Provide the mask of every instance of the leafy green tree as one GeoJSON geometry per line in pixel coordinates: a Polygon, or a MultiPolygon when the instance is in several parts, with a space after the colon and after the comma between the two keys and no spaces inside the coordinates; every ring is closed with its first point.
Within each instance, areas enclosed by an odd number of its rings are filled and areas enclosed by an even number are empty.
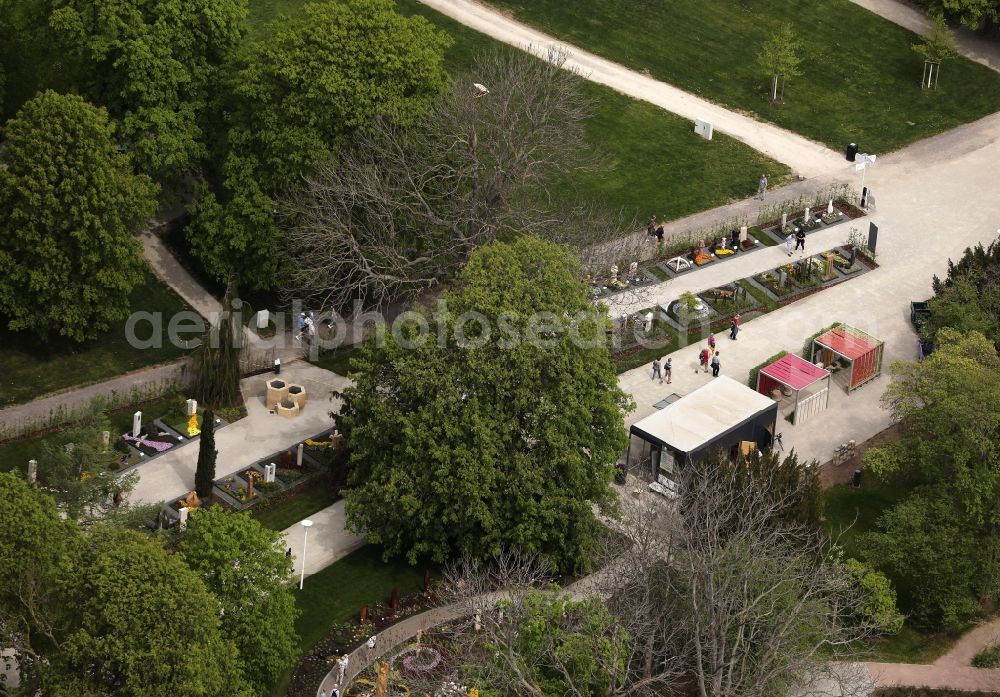
{"type": "Polygon", "coordinates": [[[580,277],[579,263],[561,247],[532,236],[509,243],[496,243],[475,252],[443,304],[393,335],[383,331],[378,338],[385,346],[367,345],[355,363],[357,383],[344,392],[345,404],[339,419],[350,448],[350,478],[345,494],[349,526],[385,547],[386,555],[406,554],[412,564],[422,554],[440,560],[461,556],[488,558],[509,547],[540,556],[560,570],[569,571],[586,566],[598,528],[591,505],[611,503],[613,464],[628,442],[621,415],[631,402],[620,389],[604,345],[605,316],[594,311],[580,277]],[[420,339],[419,328],[425,321],[430,333],[420,339]],[[465,321],[477,313],[484,321],[465,321]]]}
{"type": "Polygon", "coordinates": [[[883,402],[902,426],[903,436],[898,442],[867,451],[864,462],[879,476],[902,474],[917,477],[919,482],[935,486],[948,495],[976,527],[986,533],[1000,522],[1000,441],[996,438],[1000,425],[1000,358],[991,342],[977,331],[962,335],[947,327],[937,333],[937,348],[931,356],[920,362],[896,362],[891,366],[892,380],[883,397],[883,402]]]}
{"type": "Polygon", "coordinates": [[[1000,0],[921,0],[921,4],[927,8],[929,13],[934,16],[944,15],[957,19],[964,25],[972,29],[977,30],[990,26],[995,26],[1000,23],[1000,0]]]}
{"type": "Polygon", "coordinates": [[[442,56],[451,40],[421,16],[406,17],[398,13],[392,0],[346,0],[305,4],[302,16],[282,16],[271,25],[268,37],[250,44],[242,55],[232,85],[235,102],[229,139],[233,151],[244,157],[255,156],[255,173],[264,191],[277,192],[289,188],[318,163],[330,158],[337,143],[359,130],[365,130],[376,116],[404,124],[420,114],[448,82],[442,56]]]}
{"type": "Polygon", "coordinates": [[[861,620],[885,633],[892,634],[898,633],[903,626],[904,618],[897,608],[896,600],[897,596],[886,576],[868,565],[855,559],[848,559],[845,563],[847,568],[852,574],[868,600],[861,610],[862,614],[861,620]]]}
{"type": "Polygon", "coordinates": [[[943,17],[939,15],[934,18],[932,31],[921,43],[912,45],[912,49],[925,59],[924,73],[922,79],[922,87],[937,87],[940,63],[957,57],[958,53],[954,35],[947,26],[943,17]]]}
{"type": "Polygon", "coordinates": [[[801,43],[796,36],[792,24],[785,22],[772,37],[765,42],[758,56],[758,64],[760,68],[771,80],[770,98],[772,102],[783,101],[784,84],[787,80],[801,75],[800,65],[801,61],[800,53],[801,43]]]}
{"type": "Polygon", "coordinates": [[[933,492],[931,502],[940,515],[920,517],[909,500],[884,525],[887,536],[868,557],[895,580],[906,578],[916,590],[905,596],[918,605],[914,611],[927,626],[954,625],[969,616],[970,606],[962,600],[971,590],[984,598],[1000,598],[1000,439],[1000,359],[992,342],[975,330],[963,335],[945,326],[937,331],[935,352],[922,362],[895,362],[892,367],[892,380],[882,399],[902,428],[900,441],[867,451],[864,462],[879,477],[902,477],[933,492]],[[894,541],[911,554],[901,557],[895,569],[879,559],[894,541]],[[955,547],[940,559],[940,568],[933,568],[940,548],[949,539],[955,547]],[[905,544],[903,538],[919,528],[922,535],[905,544]],[[918,543],[930,552],[913,549],[918,543]],[[940,599],[946,585],[951,589],[940,599]],[[953,582],[965,578],[957,587],[953,582]]]}
{"type": "Polygon", "coordinates": [[[247,677],[261,695],[269,694],[269,687],[280,674],[294,663],[298,652],[294,624],[298,611],[288,584],[291,579],[291,561],[285,554],[280,533],[265,528],[252,517],[226,511],[217,506],[194,510],[180,548],[181,555],[189,567],[197,573],[222,605],[221,631],[224,637],[236,646],[247,677]]]}
{"type": "Polygon", "coordinates": [[[231,83],[229,152],[222,169],[224,189],[218,196],[205,190],[193,210],[195,224],[188,235],[194,252],[208,271],[222,280],[234,277],[254,288],[272,288],[277,281],[276,265],[281,259],[275,200],[299,186],[317,164],[334,157],[337,145],[357,132],[366,130],[377,117],[401,124],[412,120],[448,82],[442,59],[451,40],[420,16],[406,17],[398,13],[392,0],[348,0],[304,5],[302,16],[282,16],[271,24],[267,38],[250,43],[241,55],[231,83]]]}
{"type": "Polygon", "coordinates": [[[987,556],[974,539],[966,534],[962,517],[947,499],[930,494],[912,496],[881,516],[879,523],[880,531],[863,534],[858,541],[865,560],[888,575],[898,590],[901,606],[909,610],[911,618],[919,626],[927,629],[960,628],[981,609],[974,599],[975,581],[983,576],[979,567],[987,556]]]}
{"type": "Polygon", "coordinates": [[[189,170],[206,152],[199,123],[212,92],[219,88],[219,69],[242,40],[248,8],[245,0],[116,0],[110,3],[87,0],[53,0],[49,23],[58,43],[77,68],[76,82],[92,100],[104,106],[120,124],[122,144],[134,155],[134,163],[148,173],[176,177],[189,170]]]}
{"type": "Polygon", "coordinates": [[[106,113],[75,96],[46,91],[26,103],[4,127],[5,144],[0,159],[0,257],[0,305],[10,331],[29,330],[46,339],[57,334],[79,342],[96,337],[129,313],[129,292],[144,279],[140,244],[130,235],[154,210],[154,189],[147,177],[133,175],[127,160],[116,152],[106,113]]]}
{"type": "Polygon", "coordinates": [[[924,333],[933,339],[943,326],[961,333],[977,331],[995,340],[999,336],[998,329],[1000,322],[1000,314],[992,313],[982,301],[980,291],[967,276],[960,276],[949,285],[942,288],[941,292],[929,301],[931,316],[924,329],[924,333]]]}
{"type": "Polygon", "coordinates": [[[112,694],[124,697],[172,697],[178,695],[213,697],[224,695],[248,697],[253,693],[242,676],[235,647],[220,632],[220,603],[207,589],[199,575],[187,567],[181,557],[169,553],[146,535],[117,528],[98,527],[88,536],[87,544],[78,546],[74,572],[66,575],[59,600],[70,613],[58,651],[49,656],[49,664],[43,673],[42,691],[54,697],[78,697],[85,694],[112,694]]]}
{"type": "Polygon", "coordinates": [[[0,645],[18,651],[23,685],[34,685],[42,660],[59,644],[58,629],[62,609],[56,595],[60,578],[66,569],[69,550],[78,542],[75,526],[61,519],[52,499],[39,490],[30,488],[25,481],[10,473],[0,473],[0,499],[3,503],[0,518],[0,645]]]}
{"type": "Polygon", "coordinates": [[[217,451],[215,445],[214,429],[215,425],[215,414],[210,408],[203,413],[199,446],[199,452],[195,476],[195,491],[201,500],[207,502],[212,494],[213,483],[215,479],[217,451]]]}
{"type": "Polygon", "coordinates": [[[121,453],[112,447],[118,436],[105,413],[106,403],[96,399],[80,418],[57,434],[44,445],[40,457],[39,484],[53,496],[60,511],[69,518],[83,525],[103,522],[128,521],[130,508],[126,498],[140,479],[136,471],[119,477],[113,472],[120,467],[121,453]],[[104,431],[109,433],[109,444],[105,446],[103,437],[104,431]]]}

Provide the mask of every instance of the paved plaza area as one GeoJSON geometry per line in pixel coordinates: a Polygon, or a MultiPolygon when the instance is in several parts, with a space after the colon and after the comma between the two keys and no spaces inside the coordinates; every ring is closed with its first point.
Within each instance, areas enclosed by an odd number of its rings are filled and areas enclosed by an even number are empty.
{"type": "MultiPolygon", "coordinates": [[[[217,431],[215,438],[218,454],[215,477],[220,478],[230,475],[271,454],[331,427],[330,412],[339,409],[339,402],[330,399],[332,391],[346,388],[348,379],[301,361],[282,367],[281,377],[304,386],[308,397],[307,405],[299,416],[286,419],[270,413],[265,404],[265,381],[274,375],[269,373],[244,379],[241,384],[248,416],[217,431]]],[[[179,497],[193,488],[199,447],[198,440],[170,451],[139,467],[140,481],[130,497],[133,502],[155,503],[179,497]]]]}
{"type": "MultiPolygon", "coordinates": [[[[834,447],[852,438],[860,443],[889,425],[889,414],[879,405],[893,359],[916,360],[916,336],[909,322],[909,302],[930,296],[932,275],[945,276],[948,258],[958,259],[966,247],[994,240],[1000,219],[1000,197],[995,195],[1000,151],[1000,115],[994,115],[882,158],[867,175],[866,184],[878,192],[878,208],[868,217],[852,222],[867,234],[869,221],[879,226],[877,269],[745,323],[735,342],[726,335],[718,336],[722,373],[744,382],[750,369],[781,350],[797,353],[808,336],[837,321],[850,324],[886,342],[882,377],[847,396],[841,389],[833,389],[829,409],[798,427],[780,420],[785,449],[793,447],[803,456],[826,461],[832,457],[834,447]]],[[[774,247],[705,268],[653,287],[612,306],[612,316],[676,298],[685,290],[698,291],[772,268],[787,260],[783,247],[774,247]]],[[[620,385],[635,398],[637,409],[625,419],[629,424],[653,412],[653,404],[672,392],[684,395],[711,379],[710,374],[695,373],[699,346],[689,346],[673,353],[673,385],[651,382],[648,366],[620,375],[620,385]]],[[[846,223],[809,235],[806,249],[810,254],[842,244],[852,223],[846,223]]]]}

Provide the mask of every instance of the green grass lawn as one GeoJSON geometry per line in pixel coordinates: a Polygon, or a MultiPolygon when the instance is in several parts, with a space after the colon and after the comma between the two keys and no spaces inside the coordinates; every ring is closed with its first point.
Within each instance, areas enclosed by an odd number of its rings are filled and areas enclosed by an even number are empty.
{"type": "Polygon", "coordinates": [[[922,59],[910,49],[917,36],[845,0],[674,0],[656,3],[634,0],[489,0],[492,4],[563,40],[739,111],[752,111],[762,118],[840,150],[853,141],[864,151],[882,153],[1000,110],[1000,75],[983,66],[964,59],[944,63],[938,90],[920,90],[922,59]],[[756,61],[762,45],[785,21],[790,21],[801,40],[802,76],[787,83],[784,104],[772,105],[767,98],[770,77],[761,73],[756,61]]]}
{"type": "MultiPolygon", "coordinates": [[[[12,333],[0,328],[0,364],[3,368],[0,387],[0,407],[25,402],[50,392],[102,381],[129,371],[179,358],[184,352],[166,341],[166,329],[169,319],[174,313],[191,308],[178,296],[148,273],[145,284],[133,290],[130,300],[133,311],[163,312],[164,341],[161,348],[138,349],[131,347],[126,339],[124,322],[98,339],[83,344],[54,340],[49,344],[43,344],[26,332],[12,333]]],[[[140,339],[145,337],[149,327],[148,322],[136,329],[140,339]]]]}
{"type": "Polygon", "coordinates": [[[311,515],[332,505],[335,501],[329,486],[325,481],[320,484],[266,509],[254,513],[253,517],[265,527],[275,530],[282,531],[311,515]]]}
{"type": "Polygon", "coordinates": [[[353,346],[349,347],[344,347],[322,352],[314,365],[333,372],[343,376],[346,376],[350,368],[350,362],[351,358],[359,355],[361,350],[360,346],[353,346]]]}
{"type": "MultiPolygon", "coordinates": [[[[295,590],[297,605],[301,613],[296,623],[301,653],[305,654],[336,624],[349,621],[356,617],[362,605],[372,606],[380,602],[388,603],[393,588],[398,588],[403,596],[422,591],[424,566],[411,566],[401,559],[383,563],[381,548],[375,545],[367,545],[306,579],[303,590],[295,590]]],[[[290,672],[270,692],[275,697],[283,697],[290,672]]]]}

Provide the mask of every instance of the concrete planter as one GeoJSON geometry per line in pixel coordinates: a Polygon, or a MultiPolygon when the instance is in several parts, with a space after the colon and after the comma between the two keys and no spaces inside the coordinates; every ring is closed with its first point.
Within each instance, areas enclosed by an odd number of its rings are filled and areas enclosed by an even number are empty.
{"type": "Polygon", "coordinates": [[[288,383],[278,378],[274,378],[267,381],[266,405],[268,409],[273,409],[281,402],[288,399],[288,383]]]}
{"type": "Polygon", "coordinates": [[[287,398],[294,402],[300,411],[305,408],[307,397],[305,388],[303,386],[295,384],[289,384],[287,388],[287,398]]]}
{"type": "Polygon", "coordinates": [[[290,418],[297,416],[299,413],[299,406],[294,402],[289,399],[286,399],[276,404],[275,409],[276,413],[281,417],[290,418]]]}

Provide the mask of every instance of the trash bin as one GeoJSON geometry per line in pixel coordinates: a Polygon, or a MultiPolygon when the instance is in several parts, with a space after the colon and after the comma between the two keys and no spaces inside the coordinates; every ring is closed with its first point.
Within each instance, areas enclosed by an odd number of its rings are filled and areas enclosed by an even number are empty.
{"type": "Polygon", "coordinates": [[[856,143],[851,143],[847,146],[846,153],[846,159],[849,161],[854,162],[858,151],[858,147],[856,143]]]}

